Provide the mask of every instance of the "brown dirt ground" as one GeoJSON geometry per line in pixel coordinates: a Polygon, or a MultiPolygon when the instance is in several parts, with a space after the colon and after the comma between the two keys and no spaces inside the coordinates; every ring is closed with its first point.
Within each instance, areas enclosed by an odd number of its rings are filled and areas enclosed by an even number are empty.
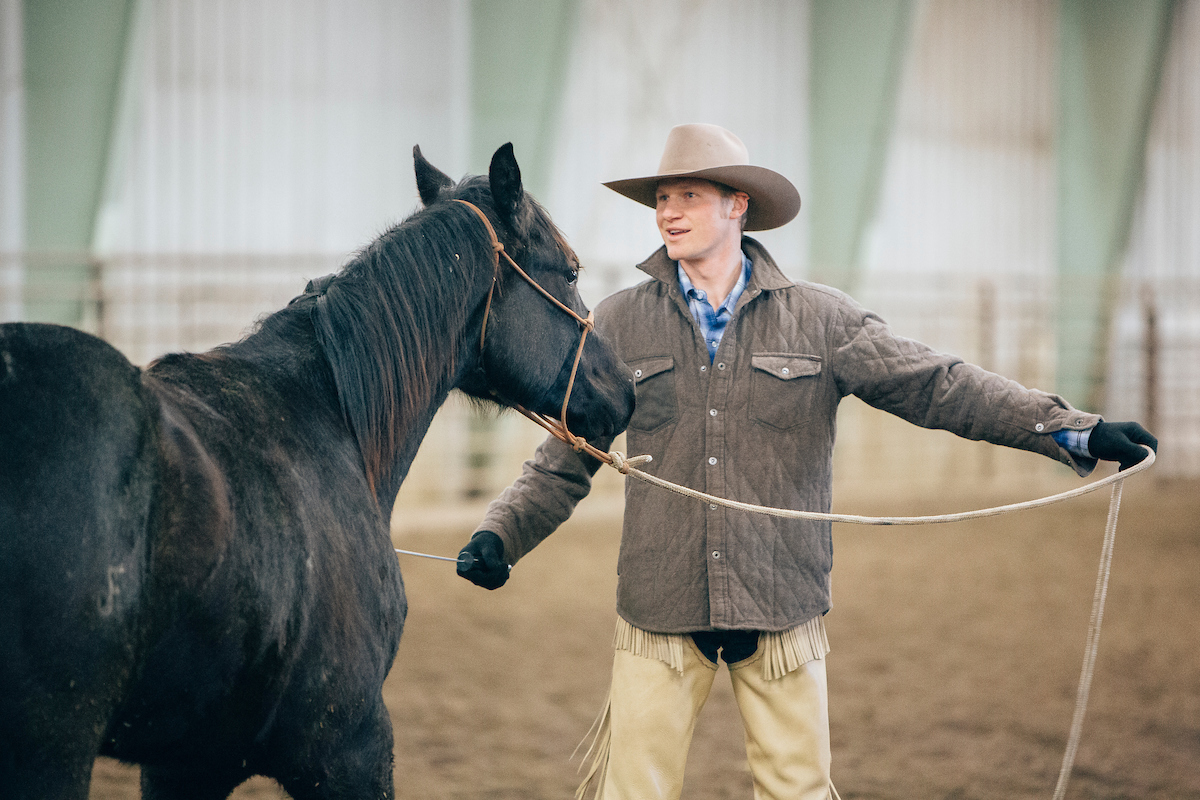
{"type": "MultiPolygon", "coordinates": [[[[1107,491],[1062,505],[1001,518],[931,528],[835,528],[834,609],[827,618],[832,648],[829,663],[834,779],[843,798],[1048,798],[1053,792],[1071,719],[1107,507],[1107,491]]],[[[587,731],[607,691],[618,535],[615,512],[593,497],[573,520],[516,568],[509,585],[491,594],[454,577],[452,564],[411,559],[403,562],[411,608],[403,642],[385,689],[396,732],[396,787],[401,798],[570,798],[578,777],[571,753],[587,731]]],[[[1126,487],[1095,678],[1069,798],[1200,798],[1200,483],[1163,484],[1146,477],[1126,487]]],[[[750,798],[738,713],[726,678],[719,679],[696,731],[684,793],[686,798],[750,798]]],[[[434,553],[455,554],[471,525],[449,527],[443,519],[403,533],[400,546],[434,553]]],[[[92,800],[137,798],[137,770],[101,759],[93,776],[92,800]]],[[[879,499],[845,509],[865,513],[939,513],[969,506],[879,499]]],[[[236,790],[236,799],[282,797],[274,783],[257,778],[236,790]]]]}

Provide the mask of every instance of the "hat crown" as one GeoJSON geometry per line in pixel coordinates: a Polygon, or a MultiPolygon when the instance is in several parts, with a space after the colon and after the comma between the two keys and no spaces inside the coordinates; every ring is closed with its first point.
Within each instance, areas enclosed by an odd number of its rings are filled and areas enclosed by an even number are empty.
{"type": "Polygon", "coordinates": [[[692,172],[719,167],[749,165],[748,151],[744,143],[733,133],[717,125],[702,123],[677,125],[669,132],[658,171],[658,176],[692,172]]]}

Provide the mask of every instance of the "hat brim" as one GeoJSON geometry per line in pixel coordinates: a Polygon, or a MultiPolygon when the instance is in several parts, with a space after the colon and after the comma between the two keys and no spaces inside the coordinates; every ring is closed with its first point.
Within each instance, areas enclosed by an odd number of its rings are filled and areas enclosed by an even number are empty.
{"type": "Polygon", "coordinates": [[[606,182],[602,185],[653,209],[657,206],[656,191],[658,183],[664,180],[692,178],[718,182],[749,195],[751,200],[745,227],[746,231],[759,231],[777,228],[789,222],[797,215],[801,205],[800,193],[786,177],[769,169],[750,165],[731,165],[681,173],[674,173],[606,182]]]}

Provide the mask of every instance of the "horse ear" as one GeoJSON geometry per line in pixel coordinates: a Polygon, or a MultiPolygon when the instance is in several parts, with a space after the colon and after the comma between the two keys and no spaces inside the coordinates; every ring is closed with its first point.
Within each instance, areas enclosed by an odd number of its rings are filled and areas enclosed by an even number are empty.
{"type": "Polygon", "coordinates": [[[496,209],[501,218],[511,223],[524,196],[520,172],[511,142],[503,145],[493,154],[489,170],[489,182],[496,209]]]}
{"type": "Polygon", "coordinates": [[[422,154],[419,145],[413,147],[413,155],[417,187],[422,203],[427,206],[436,200],[441,190],[454,184],[452,179],[428,162],[422,154]]]}

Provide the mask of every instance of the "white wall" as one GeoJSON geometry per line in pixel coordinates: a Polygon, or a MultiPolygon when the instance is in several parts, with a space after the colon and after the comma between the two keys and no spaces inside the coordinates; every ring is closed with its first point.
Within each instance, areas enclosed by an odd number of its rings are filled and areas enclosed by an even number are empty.
{"type": "Polygon", "coordinates": [[[162,0],[139,3],[112,170],[108,178],[97,245],[101,251],[236,253],[277,252],[342,253],[361,246],[418,205],[410,158],[413,143],[422,143],[428,157],[452,174],[462,172],[468,139],[468,21],[465,1],[440,3],[384,0],[162,0]]]}
{"type": "Polygon", "coordinates": [[[94,248],[106,260],[104,335],[140,363],[166,350],[205,348],[236,337],[258,317],[301,291],[307,279],[336,269],[349,255],[418,207],[410,150],[419,143],[428,158],[453,176],[463,173],[469,139],[469,24],[467,0],[440,3],[380,0],[143,0],[137,6],[94,248]]]}
{"type": "MultiPolygon", "coordinates": [[[[730,129],[746,142],[752,162],[785,174],[806,195],[808,181],[807,96],[809,3],[760,0],[732,3],[715,0],[666,0],[649,4],[637,0],[582,0],[580,31],[571,56],[556,145],[552,187],[544,201],[587,266],[580,287],[589,303],[646,277],[632,267],[661,246],[652,211],[601,186],[603,181],[655,174],[669,128],[681,123],[710,122],[730,129]]],[[[758,235],[787,273],[796,278],[806,273],[808,245],[806,214],[802,208],[800,217],[784,228],[758,235]]]]}

